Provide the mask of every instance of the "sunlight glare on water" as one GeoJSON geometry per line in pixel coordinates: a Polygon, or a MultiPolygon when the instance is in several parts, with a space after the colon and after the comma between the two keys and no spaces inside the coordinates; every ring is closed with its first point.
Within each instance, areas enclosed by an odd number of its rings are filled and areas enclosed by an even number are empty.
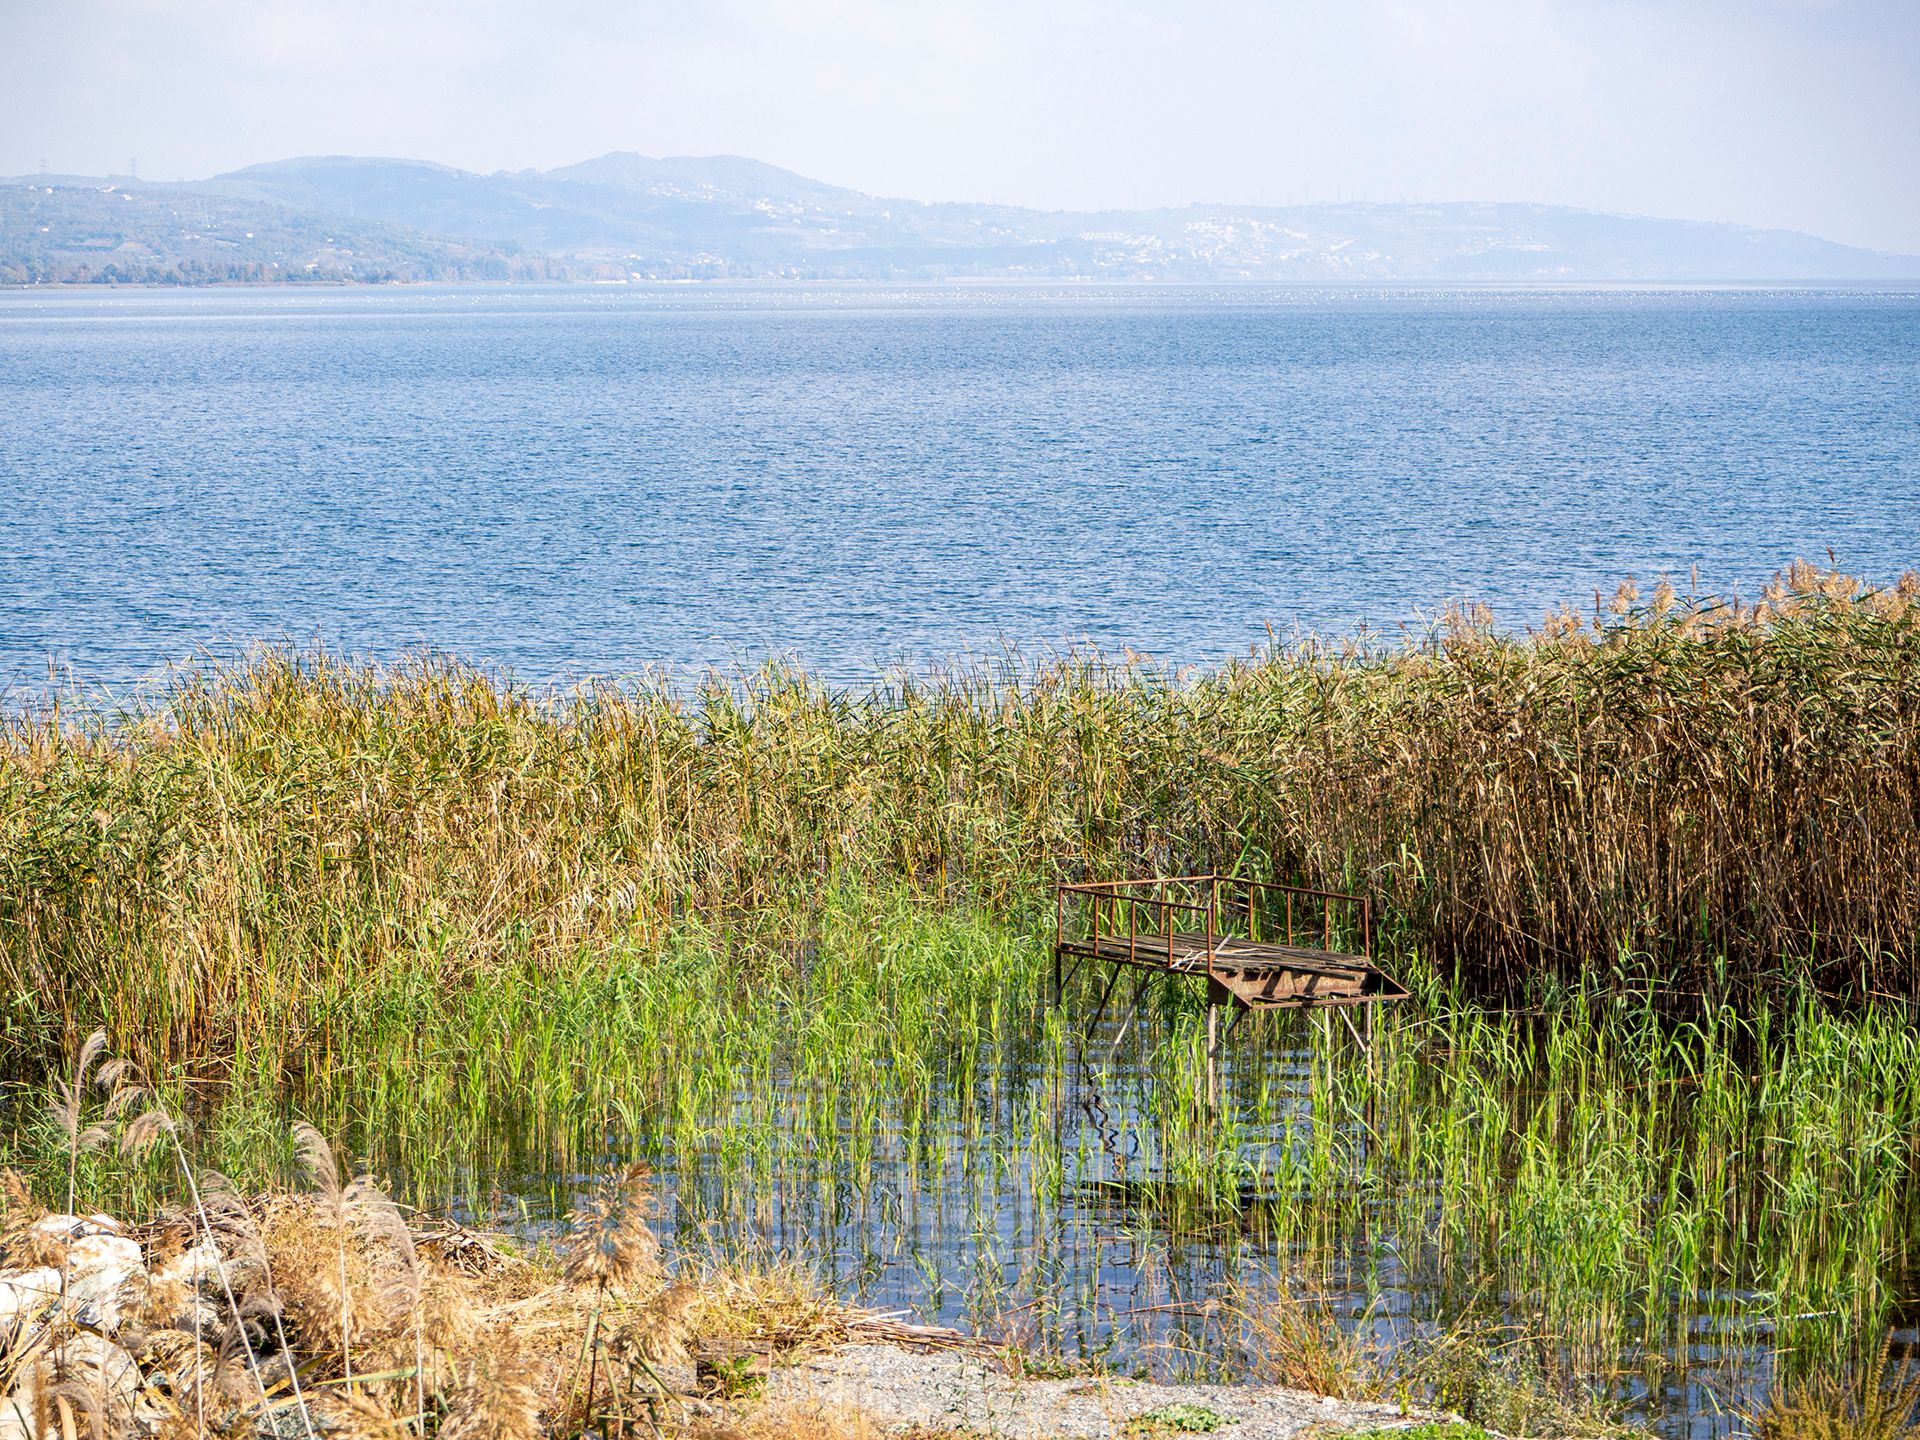
{"type": "Polygon", "coordinates": [[[424,645],[499,665],[536,684],[664,665],[682,673],[790,655],[841,684],[1010,642],[1029,652],[1086,640],[1183,663],[1216,661],[1299,626],[1342,635],[1363,622],[1389,629],[1470,596],[1517,625],[1635,575],[1747,592],[1799,555],[1888,581],[1920,556],[1920,298],[1909,292],[747,286],[18,293],[0,296],[0,476],[10,516],[0,531],[0,686],[43,684],[50,660],[88,684],[127,684],[197,651],[286,639],[383,657],[424,645]]]}

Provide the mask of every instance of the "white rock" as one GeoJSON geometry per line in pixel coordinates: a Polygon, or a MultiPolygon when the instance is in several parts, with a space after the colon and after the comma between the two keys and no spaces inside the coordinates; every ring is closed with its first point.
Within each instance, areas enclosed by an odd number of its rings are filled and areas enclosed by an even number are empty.
{"type": "Polygon", "coordinates": [[[9,1330],[17,1318],[25,1319],[39,1313],[59,1300],[62,1292],[62,1277],[59,1270],[51,1267],[0,1271],[0,1333],[9,1330]]]}
{"type": "Polygon", "coordinates": [[[111,1217],[101,1214],[86,1217],[64,1214],[48,1214],[35,1221],[30,1228],[32,1232],[57,1240],[74,1240],[90,1235],[124,1236],[124,1227],[111,1217]]]}
{"type": "MultiPolygon", "coordinates": [[[[29,1367],[18,1377],[13,1391],[0,1400],[0,1440],[38,1440],[40,1432],[35,1423],[41,1384],[57,1365],[96,1399],[107,1433],[114,1433],[131,1414],[139,1385],[138,1367],[124,1349],[101,1337],[82,1330],[63,1341],[54,1354],[29,1367]]],[[[91,1433],[91,1426],[85,1414],[76,1411],[75,1419],[78,1432],[91,1433]]]]}
{"type": "Polygon", "coordinates": [[[118,1328],[131,1302],[145,1289],[146,1273],[139,1245],[131,1239],[74,1217],[49,1216],[36,1223],[33,1228],[57,1240],[65,1239],[64,1258],[56,1265],[0,1271],[0,1326],[18,1316],[35,1314],[62,1300],[82,1324],[110,1333],[118,1328]]]}
{"type": "Polygon", "coordinates": [[[126,1311],[144,1289],[148,1280],[139,1244],[123,1236],[92,1232],[70,1243],[67,1261],[67,1297],[80,1308],[80,1322],[108,1334],[117,1330],[126,1311]]]}
{"type": "MultiPolygon", "coordinates": [[[[116,1419],[130,1414],[139,1379],[136,1363],[124,1350],[92,1329],[109,1332],[118,1328],[131,1301],[143,1291],[147,1278],[141,1249],[115,1220],[102,1214],[85,1217],[55,1214],[42,1217],[29,1228],[55,1252],[56,1264],[0,1270],[0,1332],[58,1313],[90,1329],[69,1333],[52,1353],[19,1374],[12,1392],[0,1398],[0,1440],[36,1440],[39,1387],[55,1361],[104,1405],[110,1432],[116,1419]]],[[[90,1433],[92,1426],[85,1415],[75,1414],[79,1428],[90,1433]]]]}
{"type": "Polygon", "coordinates": [[[217,1286],[225,1266],[218,1249],[211,1240],[203,1239],[152,1272],[151,1281],[155,1286],[184,1285],[192,1290],[208,1285],[217,1286]]]}

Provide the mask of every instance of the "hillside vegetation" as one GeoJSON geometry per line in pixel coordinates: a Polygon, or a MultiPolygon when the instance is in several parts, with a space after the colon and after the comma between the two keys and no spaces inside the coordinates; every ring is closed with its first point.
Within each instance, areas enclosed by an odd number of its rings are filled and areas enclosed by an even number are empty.
{"type": "Polygon", "coordinates": [[[0,185],[0,284],[83,283],[190,284],[260,282],[512,281],[578,278],[580,269],[516,247],[445,241],[376,222],[352,220],[209,191],[104,182],[93,184],[0,185]]]}
{"type": "Polygon", "coordinates": [[[1178,281],[1457,282],[1886,280],[1920,278],[1920,257],[1887,255],[1791,232],[1513,203],[1231,205],[1075,212],[877,197],[736,156],[658,158],[619,152],[555,170],[477,173],[422,161],[343,156],[297,157],[177,185],[72,179],[0,185],[0,281],[120,278],[553,279],[935,279],[969,277],[1178,281]]]}

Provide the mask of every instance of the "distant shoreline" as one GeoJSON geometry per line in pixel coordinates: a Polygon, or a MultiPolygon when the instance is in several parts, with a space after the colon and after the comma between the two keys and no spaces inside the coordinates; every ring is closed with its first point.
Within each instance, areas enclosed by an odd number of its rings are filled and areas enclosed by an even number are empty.
{"type": "Polygon", "coordinates": [[[1600,292],[1628,293],[1677,291],[1898,293],[1920,288],[1920,272],[1910,277],[1864,278],[1729,278],[1685,277],[1640,279],[1578,278],[1526,280],[1409,278],[1301,279],[1198,279],[1080,276],[1036,277],[976,276],[877,278],[725,276],[695,279],[644,277],[626,280],[352,279],[217,280],[188,282],[71,280],[16,282],[0,280],[0,295],[43,293],[261,291],[496,290],[618,290],[881,289],[886,288],[1064,290],[1088,289],[1365,291],[1600,292]]]}
{"type": "Polygon", "coordinates": [[[307,276],[318,282],[573,283],[771,280],[1227,283],[1585,283],[1590,279],[1637,283],[1708,277],[1735,281],[1920,280],[1920,257],[1778,229],[1506,201],[1195,204],[1127,209],[1052,211],[987,203],[932,203],[874,196],[737,156],[656,158],[619,151],[557,170],[480,174],[414,160],[318,155],[267,163],[192,182],[144,182],[133,177],[23,176],[0,180],[0,283],[291,283],[281,277],[307,276]]]}

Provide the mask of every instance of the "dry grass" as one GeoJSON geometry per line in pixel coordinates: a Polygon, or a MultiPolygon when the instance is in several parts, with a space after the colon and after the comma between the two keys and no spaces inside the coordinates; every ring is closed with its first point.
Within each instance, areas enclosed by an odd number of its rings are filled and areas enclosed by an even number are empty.
{"type": "Polygon", "coordinates": [[[1267,1299],[1244,1293],[1231,1297],[1219,1314],[1233,1350],[1239,1354],[1245,1373],[1261,1381],[1335,1398],[1369,1397],[1377,1389],[1376,1357],[1349,1327],[1342,1326],[1324,1302],[1283,1292],[1267,1299]]]}
{"type": "Polygon", "coordinates": [[[556,1256],[519,1257],[455,1224],[413,1225],[371,1175],[344,1180],[331,1146],[309,1125],[297,1125],[292,1139],[312,1189],[241,1198],[220,1176],[196,1168],[170,1115],[134,1065],[103,1058],[104,1039],[93,1035],[74,1054],[71,1076],[50,1090],[54,1117],[71,1152],[95,1143],[135,1154],[128,1137],[166,1136],[190,1205],[128,1232],[111,1221],[51,1217],[14,1171],[0,1168],[0,1267],[29,1278],[45,1299],[18,1306],[0,1336],[0,1399],[45,1435],[225,1434],[293,1423],[310,1440],[324,1433],[366,1440],[432,1436],[658,1436],[677,1398],[660,1371],[682,1362],[695,1335],[741,1335],[780,1353],[843,1342],[874,1317],[839,1307],[798,1271],[714,1273],[675,1280],[664,1271],[648,1220],[655,1206],[644,1167],[630,1167],[578,1210],[556,1256]],[[91,1127],[90,1087],[107,1092],[91,1127]]]}
{"type": "MultiPolygon", "coordinates": [[[[747,1337],[782,1354],[884,1335],[886,1321],[863,1331],[864,1314],[835,1304],[798,1271],[706,1273],[672,1282],[658,1266],[584,1280],[558,1259],[516,1257],[469,1234],[450,1260],[445,1227],[339,1227],[327,1196],[277,1191],[247,1204],[259,1245],[223,1247],[238,1305],[223,1310],[209,1270],[146,1288],[121,1337],[140,1365],[142,1422],[193,1434],[247,1430],[263,1411],[300,1410],[288,1383],[289,1359],[297,1365],[312,1431],[372,1439],[405,1434],[506,1437],[655,1434],[661,1424],[685,1430],[693,1421],[661,1373],[684,1363],[689,1339],[706,1334],[747,1337]],[[409,1249],[417,1281],[395,1288],[388,1275],[399,1243],[409,1249]],[[264,1385],[250,1378],[247,1353],[257,1361],[264,1385]],[[483,1244],[493,1261],[475,1261],[483,1244]]],[[[90,1384],[88,1333],[71,1317],[54,1317],[26,1350],[19,1335],[0,1345],[0,1394],[34,1367],[43,1407],[75,1399],[90,1384]]],[[[156,1273],[188,1251],[206,1231],[199,1219],[185,1216],[150,1223],[137,1233],[156,1273]]],[[[19,1264],[18,1238],[42,1211],[14,1187],[2,1223],[14,1241],[0,1249],[0,1264],[19,1264]]],[[[134,1434],[133,1411],[94,1403],[81,1428],[99,1414],[103,1435],[134,1434]]],[[[568,1237],[570,1249],[592,1232],[589,1218],[568,1237]]],[[[358,1181],[364,1207],[374,1188],[358,1181]]],[[[631,1175],[618,1185],[634,1200],[631,1175]]]]}
{"type": "Polygon", "coordinates": [[[1256,1288],[1243,1282],[1227,1289],[1218,1305],[1210,1308],[1198,1358],[1216,1365],[1225,1356],[1232,1371],[1254,1380],[1339,1399],[1395,1402],[1441,1409],[1499,1434],[1595,1437],[1621,1432],[1616,1406],[1566,1372],[1558,1347],[1542,1338],[1516,1333],[1510,1323],[1465,1317],[1444,1328],[1414,1327],[1410,1334],[1340,1314],[1326,1298],[1273,1284],[1256,1288]]]}
{"type": "Polygon", "coordinates": [[[882,1431],[861,1411],[814,1404],[803,1404],[756,1411],[729,1421],[704,1423],[691,1429],[687,1440],[877,1440],[883,1433],[891,1440],[980,1440],[974,1432],[922,1428],[882,1431]]]}
{"type": "Polygon", "coordinates": [[[1773,1390],[1767,1406],[1748,1421],[1758,1440],[1910,1440],[1920,1432],[1920,1371],[1911,1360],[1896,1367],[1889,1364],[1889,1353],[1884,1347],[1873,1362],[1844,1373],[1830,1373],[1779,1385],[1773,1390]]]}
{"type": "Polygon", "coordinates": [[[266,650],[239,668],[183,671],[164,695],[110,718],[54,709],[8,716],[0,746],[0,986],[35,999],[9,1037],[46,1058],[100,1020],[159,1059],[247,1049],[319,1066],[350,1039],[329,1033],[327,997],[424,960],[447,986],[504,959],[557,968],[609,946],[652,946],[690,915],[741,917],[794,902],[827,872],[1022,907],[1058,877],[1204,867],[1369,890],[1385,900],[1389,938],[1495,986],[1650,955],[1670,978],[1764,985],[1784,979],[1783,956],[1825,984],[1908,991],[1920,926],[1920,683],[1920,577],[1875,592],[1847,577],[1798,566],[1751,606],[1655,595],[1512,637],[1466,612],[1397,647],[1297,646],[1182,678],[1084,655],[1017,671],[990,665],[851,697],[779,668],[684,696],[659,685],[541,698],[440,658],[377,671],[310,654],[266,650]]]}

